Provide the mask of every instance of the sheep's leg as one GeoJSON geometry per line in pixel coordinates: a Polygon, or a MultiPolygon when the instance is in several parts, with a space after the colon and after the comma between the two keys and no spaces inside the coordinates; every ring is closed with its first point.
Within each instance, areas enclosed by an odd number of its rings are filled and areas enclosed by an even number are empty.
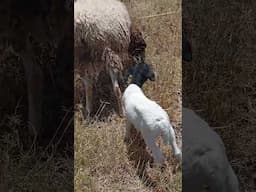
{"type": "Polygon", "coordinates": [[[130,138],[131,134],[131,131],[132,125],[127,119],[126,121],[126,130],[125,135],[124,142],[128,142],[130,138]]]}
{"type": "Polygon", "coordinates": [[[118,72],[116,72],[112,70],[109,71],[112,82],[114,92],[118,102],[119,116],[122,117],[124,116],[124,113],[122,101],[122,95],[118,82],[117,78],[118,76],[118,72]]]}
{"type": "Polygon", "coordinates": [[[85,77],[83,78],[82,79],[83,83],[84,83],[86,95],[86,109],[88,116],[89,117],[92,112],[93,108],[92,104],[93,100],[93,86],[92,79],[90,79],[85,77]]]}
{"type": "Polygon", "coordinates": [[[155,140],[152,136],[153,135],[147,134],[142,132],[142,136],[143,136],[145,142],[151,151],[154,159],[154,162],[158,164],[163,164],[164,162],[164,157],[158,146],[156,145],[155,140]]]}

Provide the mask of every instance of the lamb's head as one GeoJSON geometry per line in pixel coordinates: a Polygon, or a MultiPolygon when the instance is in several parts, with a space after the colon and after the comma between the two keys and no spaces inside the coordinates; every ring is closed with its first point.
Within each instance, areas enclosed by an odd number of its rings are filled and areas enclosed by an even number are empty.
{"type": "Polygon", "coordinates": [[[127,73],[126,74],[125,78],[125,82],[127,82],[130,75],[132,76],[130,84],[131,83],[138,85],[140,87],[142,87],[145,82],[149,79],[151,81],[155,81],[155,74],[153,70],[152,66],[144,62],[142,62],[137,64],[136,64],[130,68],[129,68],[127,73]]]}
{"type": "Polygon", "coordinates": [[[186,38],[186,37],[183,33],[182,38],[182,60],[185,61],[189,62],[192,61],[192,50],[190,44],[186,38]]]}

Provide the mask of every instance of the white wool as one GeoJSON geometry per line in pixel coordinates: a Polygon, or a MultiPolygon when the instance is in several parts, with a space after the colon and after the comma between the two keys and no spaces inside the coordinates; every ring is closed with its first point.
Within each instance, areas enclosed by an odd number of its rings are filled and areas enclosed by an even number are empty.
{"type": "Polygon", "coordinates": [[[122,2],[115,0],[79,0],[75,3],[74,7],[75,11],[74,20],[75,18],[75,24],[81,23],[85,21],[86,21],[91,24],[95,24],[99,26],[99,28],[103,31],[112,33],[113,30],[116,34],[120,33],[118,31],[119,27],[120,27],[116,21],[117,20],[124,21],[119,23],[126,23],[130,26],[130,18],[126,8],[122,2]]]}
{"type": "Polygon", "coordinates": [[[184,107],[182,112],[183,144],[183,153],[184,155],[182,168],[183,172],[183,192],[195,192],[202,191],[206,185],[209,187],[209,192],[239,192],[239,186],[237,178],[233,170],[228,161],[226,154],[224,145],[221,139],[218,134],[211,129],[208,124],[191,110],[184,107]]]}
{"type": "Polygon", "coordinates": [[[176,143],[175,134],[173,129],[169,120],[168,114],[162,109],[162,107],[155,102],[147,98],[142,91],[138,86],[134,84],[130,84],[124,92],[123,97],[124,106],[127,120],[130,123],[139,131],[140,131],[147,145],[151,149],[155,163],[163,163],[163,156],[159,149],[155,143],[155,139],[160,135],[162,135],[164,142],[171,145],[174,151],[175,156],[181,160],[181,152],[176,143]]]}
{"type": "Polygon", "coordinates": [[[74,10],[75,39],[83,37],[87,43],[91,46],[99,46],[99,44],[110,46],[119,46],[121,45],[128,48],[128,46],[130,39],[130,29],[131,23],[128,11],[123,3],[116,0],[78,0],[74,6],[74,10]],[[118,45],[114,45],[114,43],[118,43],[118,45]]]}

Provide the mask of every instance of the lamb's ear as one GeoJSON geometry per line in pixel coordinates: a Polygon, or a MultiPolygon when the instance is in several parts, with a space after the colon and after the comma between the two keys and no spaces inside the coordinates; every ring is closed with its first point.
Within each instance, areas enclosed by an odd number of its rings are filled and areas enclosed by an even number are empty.
{"type": "Polygon", "coordinates": [[[150,64],[146,64],[148,65],[148,69],[147,78],[151,81],[155,81],[156,77],[154,76],[156,76],[154,70],[153,71],[153,66],[150,64]]]}
{"type": "Polygon", "coordinates": [[[155,81],[155,74],[153,73],[154,74],[150,77],[149,78],[150,81],[155,81]]]}

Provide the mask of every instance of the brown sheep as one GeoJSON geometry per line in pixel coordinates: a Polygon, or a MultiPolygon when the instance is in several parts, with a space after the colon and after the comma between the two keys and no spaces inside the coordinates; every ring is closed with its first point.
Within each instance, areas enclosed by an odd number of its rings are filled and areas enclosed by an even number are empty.
{"type": "Polygon", "coordinates": [[[131,36],[131,31],[133,31],[129,14],[124,4],[116,0],[108,0],[104,1],[98,0],[76,0],[74,7],[75,12],[74,23],[75,28],[74,32],[75,56],[75,68],[81,72],[80,77],[85,86],[86,96],[86,110],[89,116],[93,109],[92,103],[93,95],[93,85],[100,72],[105,71],[110,75],[114,92],[118,102],[119,115],[123,117],[123,108],[121,100],[121,93],[118,81],[118,75],[131,65],[129,54],[134,57],[135,61],[139,59],[138,52],[144,59],[144,50],[146,45],[142,37],[141,33],[135,31],[134,36],[131,36]]]}

